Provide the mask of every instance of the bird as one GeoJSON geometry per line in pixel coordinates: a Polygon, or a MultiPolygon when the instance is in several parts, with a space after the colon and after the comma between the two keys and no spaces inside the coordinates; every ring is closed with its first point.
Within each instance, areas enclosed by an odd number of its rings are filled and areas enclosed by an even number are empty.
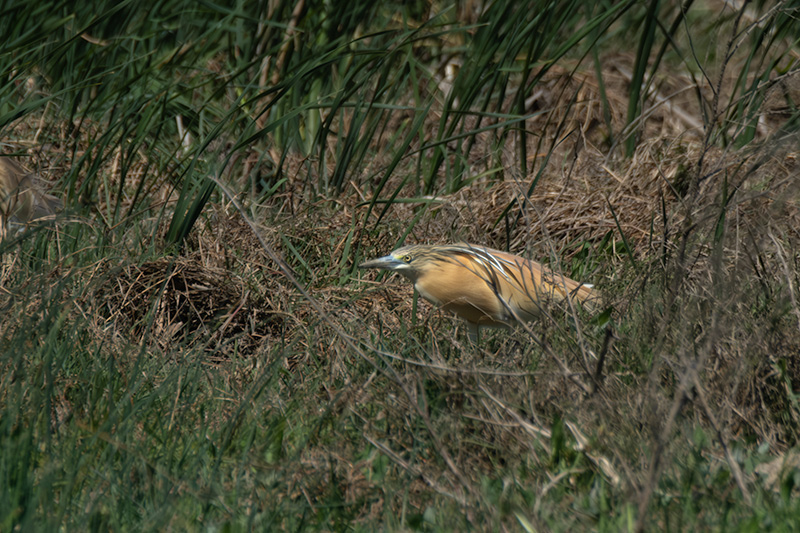
{"type": "Polygon", "coordinates": [[[10,222],[14,222],[26,225],[34,221],[54,214],[62,208],[62,203],[60,199],[41,190],[39,184],[40,178],[34,173],[26,172],[22,166],[9,157],[0,157],[0,240],[4,240],[8,236],[10,222]]]}
{"type": "Polygon", "coordinates": [[[516,255],[469,243],[458,243],[446,245],[408,245],[395,250],[388,255],[359,264],[360,269],[381,269],[397,272],[412,282],[418,293],[431,303],[457,315],[467,321],[469,338],[477,342],[479,327],[507,327],[522,322],[529,322],[543,315],[548,302],[558,303],[570,299],[592,307],[598,296],[592,285],[576,281],[557,273],[537,262],[516,255]]]}

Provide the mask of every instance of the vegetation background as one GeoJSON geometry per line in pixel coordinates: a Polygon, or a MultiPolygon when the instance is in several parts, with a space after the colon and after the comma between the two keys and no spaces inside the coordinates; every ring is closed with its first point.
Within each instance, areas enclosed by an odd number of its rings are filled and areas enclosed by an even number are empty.
{"type": "Polygon", "coordinates": [[[31,2],[8,0],[0,12],[0,127],[3,151],[47,179],[67,207],[54,223],[25,227],[0,244],[0,531],[487,530],[492,531],[799,530],[800,222],[798,179],[798,2],[649,1],[291,1],[31,2]],[[445,243],[463,240],[529,256],[599,288],[604,311],[576,316],[558,310],[527,329],[491,332],[473,347],[456,319],[416,299],[407,282],[356,270],[357,263],[411,242],[445,243]]]}

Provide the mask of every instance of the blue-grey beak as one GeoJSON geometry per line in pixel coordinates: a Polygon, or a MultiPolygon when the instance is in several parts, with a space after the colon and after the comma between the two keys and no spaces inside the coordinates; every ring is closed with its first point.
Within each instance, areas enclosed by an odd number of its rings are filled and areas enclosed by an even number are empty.
{"type": "Polygon", "coordinates": [[[375,268],[387,270],[395,270],[400,267],[406,265],[406,263],[390,254],[389,255],[374,259],[360,264],[358,268],[366,269],[367,268],[375,268]]]}

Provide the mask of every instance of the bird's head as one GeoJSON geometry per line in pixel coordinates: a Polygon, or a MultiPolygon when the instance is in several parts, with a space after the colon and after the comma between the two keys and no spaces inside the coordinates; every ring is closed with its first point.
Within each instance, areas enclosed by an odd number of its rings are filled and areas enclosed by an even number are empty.
{"type": "Polygon", "coordinates": [[[395,271],[414,282],[430,263],[430,252],[432,247],[428,245],[410,245],[395,250],[388,255],[365,262],[359,265],[359,268],[374,268],[395,271]]]}

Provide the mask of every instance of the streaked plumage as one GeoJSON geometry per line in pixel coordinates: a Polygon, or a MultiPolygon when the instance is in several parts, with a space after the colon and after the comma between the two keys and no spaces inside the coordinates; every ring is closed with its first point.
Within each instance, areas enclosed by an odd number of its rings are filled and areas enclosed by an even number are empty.
{"type": "Polygon", "coordinates": [[[26,172],[18,163],[7,157],[0,157],[0,240],[7,236],[9,223],[14,222],[22,224],[27,224],[38,219],[55,214],[63,206],[59,199],[40,190],[37,182],[39,177],[35,174],[26,172]]]}
{"type": "Polygon", "coordinates": [[[362,263],[358,268],[376,268],[396,271],[410,280],[420,295],[432,303],[458,315],[468,322],[471,337],[475,338],[479,326],[496,327],[510,325],[518,321],[526,322],[538,317],[549,302],[562,302],[569,298],[582,303],[590,303],[596,296],[591,285],[578,282],[556,273],[537,262],[489,248],[465,243],[451,245],[414,245],[402,247],[387,256],[362,263]]]}

